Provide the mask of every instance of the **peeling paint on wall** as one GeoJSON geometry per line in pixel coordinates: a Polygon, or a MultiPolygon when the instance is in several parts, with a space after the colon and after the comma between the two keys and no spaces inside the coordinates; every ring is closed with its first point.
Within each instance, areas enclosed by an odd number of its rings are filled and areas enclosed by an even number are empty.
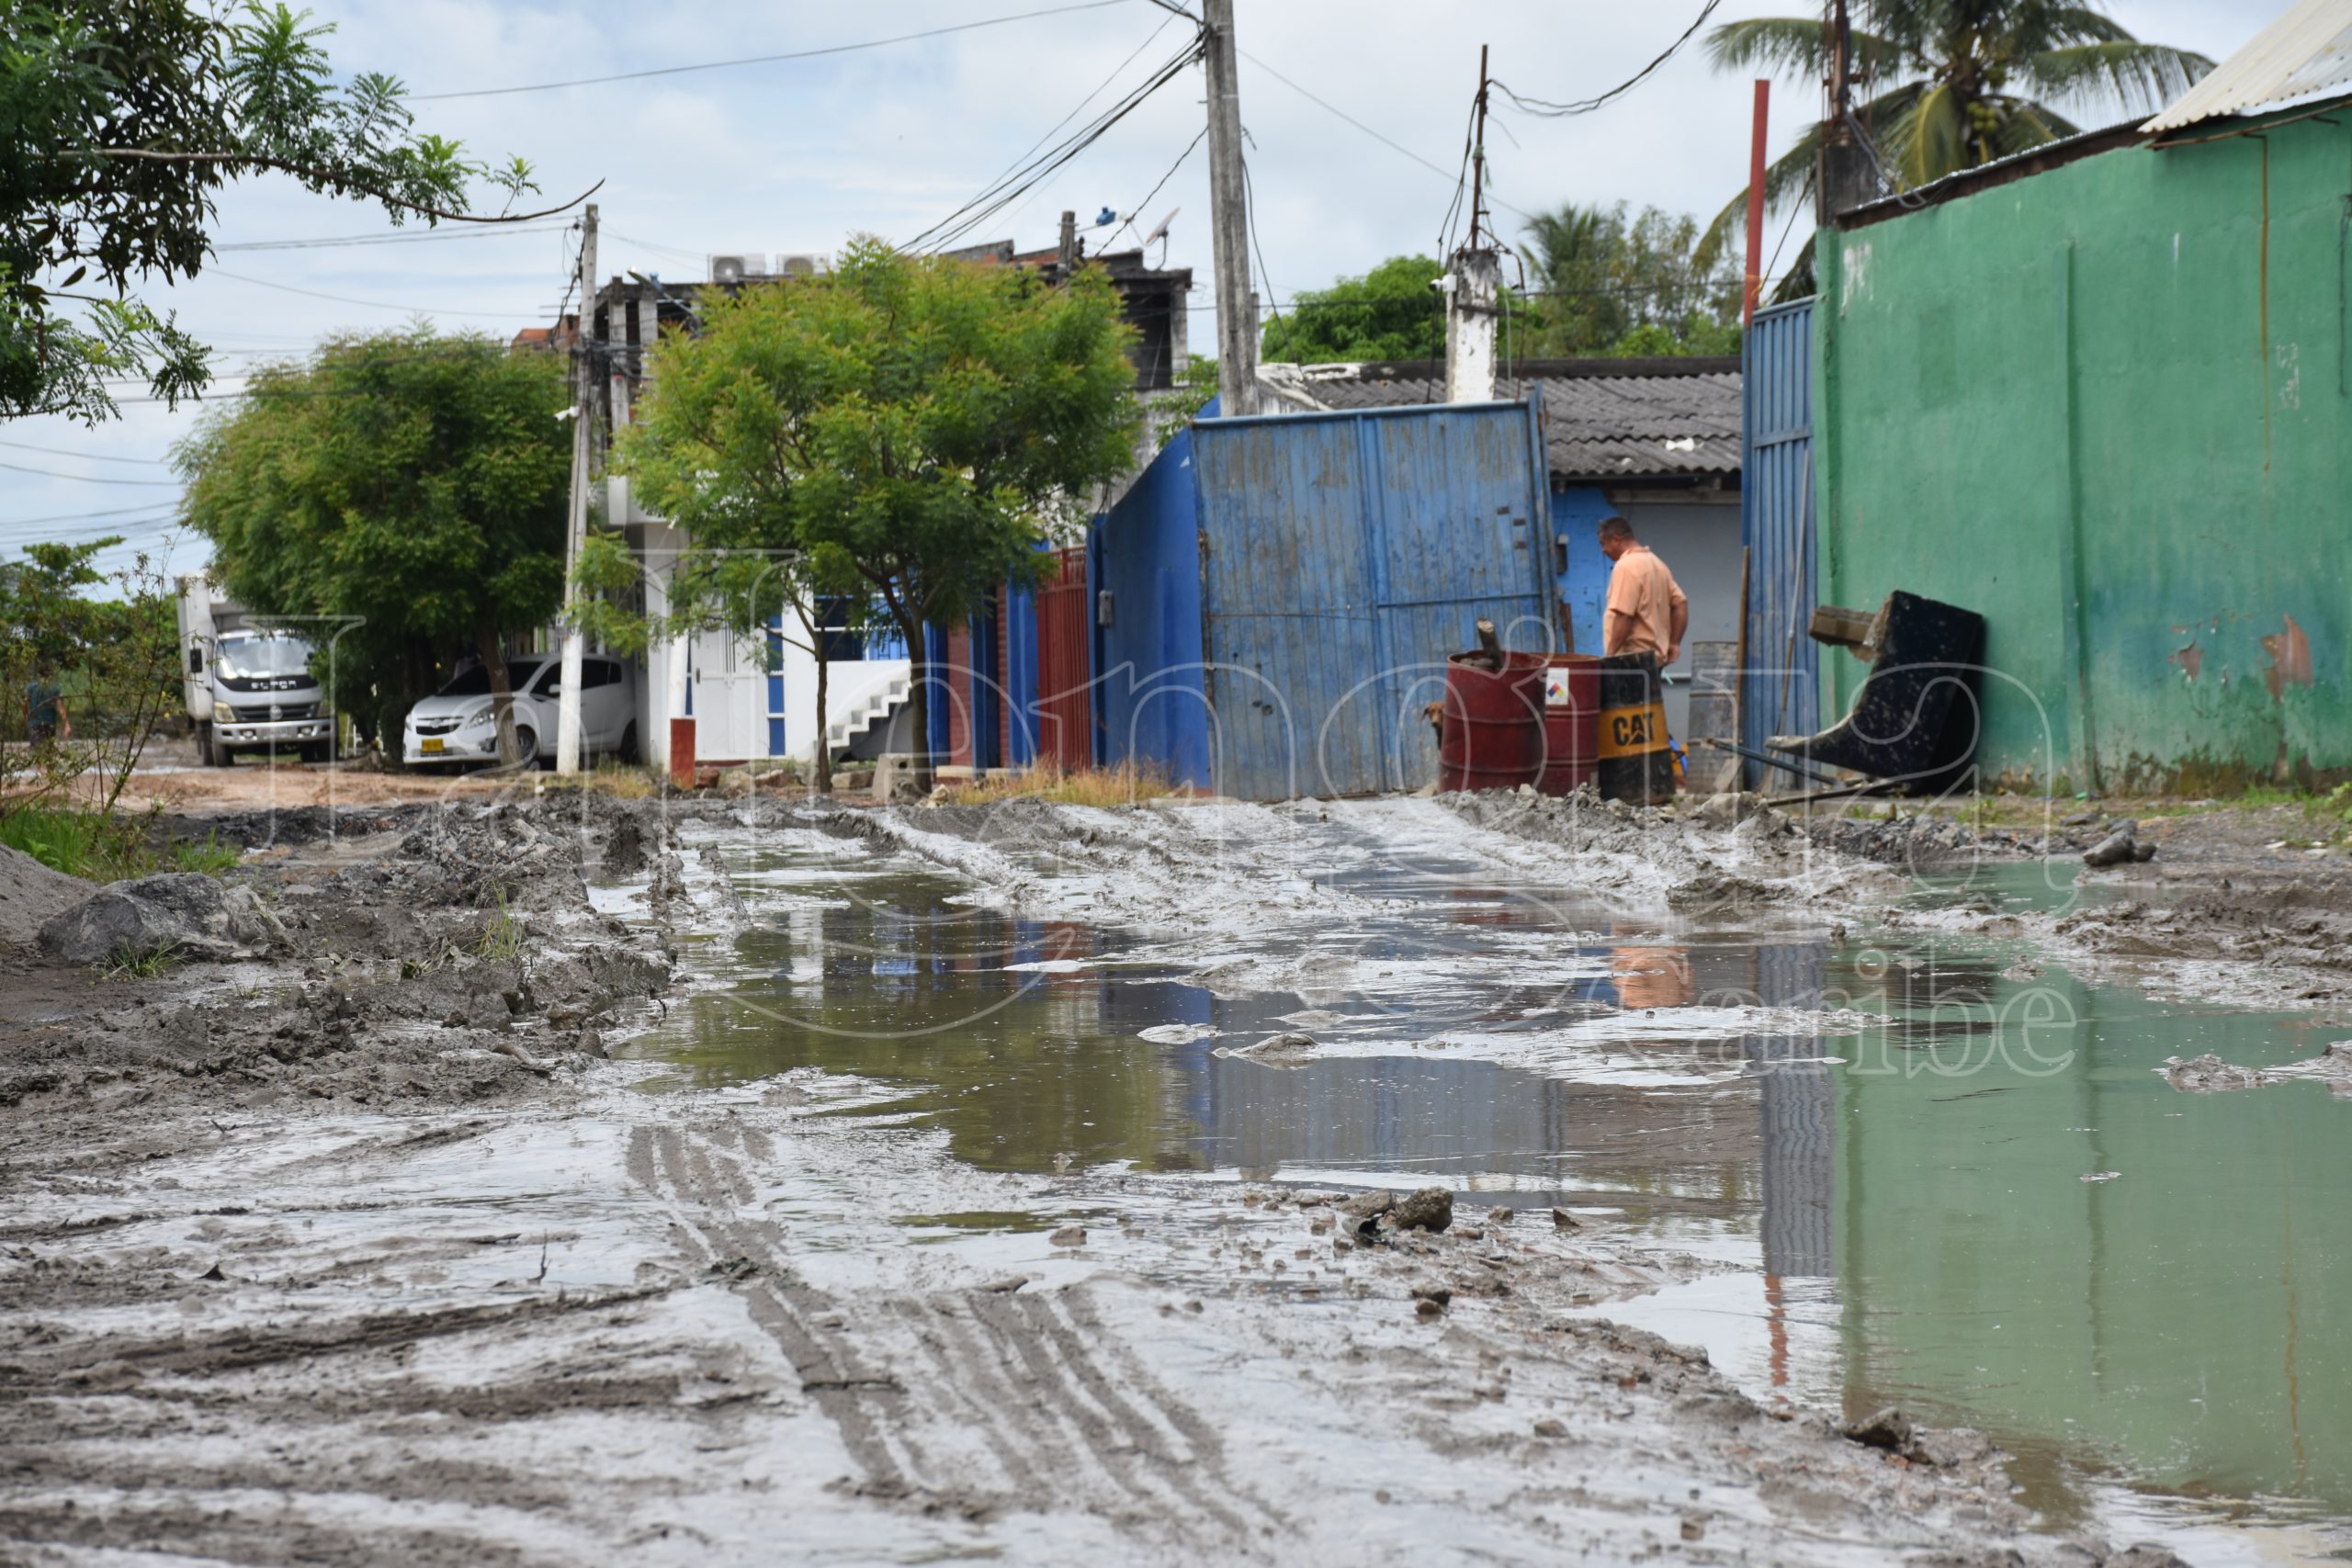
{"type": "Polygon", "coordinates": [[[2192,641],[2170,655],[2170,661],[2180,668],[2187,682],[2194,683],[2201,671],[2203,653],[2198,643],[2192,641]]]}
{"type": "Polygon", "coordinates": [[[2310,686],[2312,682],[2312,670],[2308,637],[2292,615],[2285,615],[2283,632],[2260,637],[2260,642],[2271,662],[2265,673],[2265,681],[2273,700],[2282,698],[2285,685],[2310,686]]]}

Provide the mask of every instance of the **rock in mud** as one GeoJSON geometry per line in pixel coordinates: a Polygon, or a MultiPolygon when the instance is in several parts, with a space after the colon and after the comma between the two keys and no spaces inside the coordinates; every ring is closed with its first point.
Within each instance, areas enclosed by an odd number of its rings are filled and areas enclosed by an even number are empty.
{"type": "Polygon", "coordinates": [[[612,829],[605,844],[602,859],[602,869],[605,874],[613,876],[629,876],[642,871],[648,863],[643,831],[635,816],[622,816],[612,829]]]}
{"type": "Polygon", "coordinates": [[[2105,867],[2153,857],[2154,846],[2149,846],[2149,857],[2141,856],[2133,829],[2128,825],[2111,833],[2083,853],[2082,858],[2086,864],[2092,867],[2105,867]]]}
{"type": "Polygon", "coordinates": [[[2226,1062],[2215,1054],[2208,1053],[2191,1059],[2169,1058],[2162,1073],[2175,1089],[2188,1092],[2203,1093],[2222,1092],[2262,1087],[2267,1076],[2256,1069],[2226,1062]]]}
{"type": "Polygon", "coordinates": [[[1272,1067],[1287,1068],[1301,1066],[1317,1058],[1319,1043],[1308,1034],[1292,1032],[1275,1034],[1247,1047],[1218,1051],[1218,1055],[1229,1055],[1272,1067]]]}
{"type": "Polygon", "coordinates": [[[1453,1222],[1453,1196],[1450,1190],[1437,1186],[1419,1190],[1396,1199],[1385,1215],[1385,1224],[1392,1230],[1420,1230],[1443,1233],[1453,1222]]]}
{"type": "Polygon", "coordinates": [[[1840,1427],[1842,1434],[1852,1442],[1902,1454],[1911,1448],[1915,1434],[1913,1425],[1896,1407],[1886,1407],[1840,1427]]]}
{"type": "Polygon", "coordinates": [[[1049,1244],[1058,1247],[1076,1247],[1083,1246],[1087,1239],[1087,1231],[1081,1226],[1071,1224],[1056,1229],[1048,1237],[1049,1244]]]}
{"type": "Polygon", "coordinates": [[[1779,891],[1762,883],[1705,867],[1667,891],[1667,902],[1670,908],[1684,913],[1744,908],[1770,901],[1780,896],[1779,891]]]}
{"type": "Polygon", "coordinates": [[[49,919],[40,930],[40,945],[52,956],[71,964],[96,965],[131,957],[168,953],[178,957],[223,961],[261,956],[284,942],[284,931],[249,886],[232,886],[203,874],[174,872],[109,885],[81,904],[49,919]]]}

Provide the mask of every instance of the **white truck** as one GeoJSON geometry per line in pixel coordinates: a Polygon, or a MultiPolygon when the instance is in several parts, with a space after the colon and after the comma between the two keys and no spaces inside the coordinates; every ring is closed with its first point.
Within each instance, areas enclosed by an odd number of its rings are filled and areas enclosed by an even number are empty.
{"type": "Polygon", "coordinates": [[[193,574],[178,579],[178,626],[186,709],[195,725],[199,759],[207,766],[231,766],[238,751],[292,750],[306,762],[328,761],[333,752],[334,721],[320,683],[310,669],[313,645],[297,632],[258,622],[240,606],[220,596],[207,574],[193,574]]]}

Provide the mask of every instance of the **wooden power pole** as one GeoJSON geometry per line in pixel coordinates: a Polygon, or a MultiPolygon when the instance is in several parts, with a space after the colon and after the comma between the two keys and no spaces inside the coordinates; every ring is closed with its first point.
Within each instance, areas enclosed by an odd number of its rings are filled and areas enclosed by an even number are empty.
{"type": "Polygon", "coordinates": [[[1255,413],[1258,352],[1256,303],[1250,281],[1248,205],[1238,99],[1233,0],[1203,0],[1207,90],[1207,121],[1213,251],[1217,315],[1218,381],[1222,414],[1235,416],[1255,413]]]}
{"type": "Polygon", "coordinates": [[[582,687],[584,639],[571,608],[578,593],[579,561],[584,543],[594,449],[593,427],[597,360],[591,339],[594,329],[598,209],[594,203],[585,208],[579,272],[581,309],[573,345],[575,391],[572,468],[566,545],[565,613],[561,648],[556,763],[559,775],[578,774],[582,759],[582,687]]]}

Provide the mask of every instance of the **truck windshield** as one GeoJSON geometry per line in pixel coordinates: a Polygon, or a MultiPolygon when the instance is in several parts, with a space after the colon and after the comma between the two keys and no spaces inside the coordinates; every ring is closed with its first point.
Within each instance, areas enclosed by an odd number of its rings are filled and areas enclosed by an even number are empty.
{"type": "MultiPolygon", "coordinates": [[[[439,692],[440,696],[479,696],[491,694],[492,689],[488,667],[477,665],[457,676],[439,692]]],[[[543,661],[534,658],[510,658],[507,661],[512,691],[521,694],[543,661]]]]}
{"type": "Polygon", "coordinates": [[[306,674],[311,649],[306,639],[288,635],[225,637],[219,639],[216,657],[219,672],[226,678],[242,680],[306,674]]]}

